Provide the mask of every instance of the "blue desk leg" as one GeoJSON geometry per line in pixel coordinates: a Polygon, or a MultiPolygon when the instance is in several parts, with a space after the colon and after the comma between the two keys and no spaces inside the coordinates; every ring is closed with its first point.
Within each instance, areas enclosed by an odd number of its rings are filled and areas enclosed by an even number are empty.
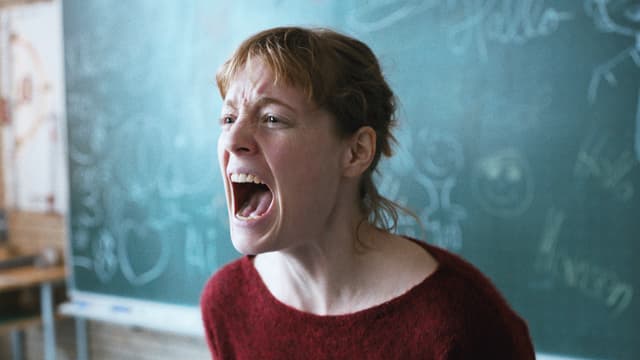
{"type": "Polygon", "coordinates": [[[19,329],[11,330],[11,337],[12,355],[13,360],[23,360],[24,358],[23,353],[24,335],[23,331],[19,329]]]}
{"type": "Polygon", "coordinates": [[[87,331],[87,323],[86,319],[79,317],[75,317],[76,335],[76,344],[77,360],[89,360],[88,354],[87,331]]]}
{"type": "Polygon", "coordinates": [[[44,346],[44,360],[55,360],[56,356],[56,351],[55,328],[53,312],[53,300],[52,287],[51,283],[43,283],[41,286],[41,313],[43,324],[44,346]]]}

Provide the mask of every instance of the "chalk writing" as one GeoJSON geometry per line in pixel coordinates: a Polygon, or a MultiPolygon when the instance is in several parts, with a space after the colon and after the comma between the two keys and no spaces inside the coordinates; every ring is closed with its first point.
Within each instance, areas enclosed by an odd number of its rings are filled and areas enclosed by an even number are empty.
{"type": "Polygon", "coordinates": [[[544,0],[532,0],[516,1],[504,0],[500,1],[490,0],[456,0],[447,2],[449,16],[454,17],[460,13],[462,19],[448,29],[448,37],[451,50],[457,54],[464,54],[470,47],[474,46],[483,61],[488,59],[488,50],[487,43],[491,40],[505,44],[521,44],[540,37],[548,36],[556,31],[564,21],[571,20],[573,16],[571,13],[557,10],[555,8],[546,6],[544,0]]]}
{"type": "Polygon", "coordinates": [[[610,142],[610,137],[609,133],[599,134],[592,132],[583,142],[577,157],[574,173],[578,178],[592,178],[597,181],[603,189],[609,192],[617,199],[624,202],[629,202],[633,198],[635,190],[633,183],[627,178],[632,169],[638,166],[630,150],[623,150],[619,152],[611,160],[610,154],[615,151],[612,146],[617,144],[617,141],[610,142]]]}
{"type": "Polygon", "coordinates": [[[554,256],[556,254],[560,231],[565,220],[565,213],[554,208],[551,208],[546,215],[541,242],[538,259],[536,267],[547,272],[551,270],[554,256]]]}
{"type": "Polygon", "coordinates": [[[212,268],[216,265],[218,257],[216,244],[222,239],[217,239],[217,233],[214,231],[209,231],[206,238],[200,235],[193,227],[187,229],[187,232],[185,240],[185,257],[186,273],[192,275],[205,275],[210,274],[212,268]]]}
{"type": "Polygon", "coordinates": [[[577,289],[585,295],[595,299],[602,303],[612,311],[614,315],[618,315],[628,309],[633,298],[634,288],[630,283],[620,279],[615,272],[608,270],[582,259],[559,253],[554,258],[552,269],[552,273],[560,278],[566,286],[577,289]]]}
{"type": "Polygon", "coordinates": [[[566,214],[552,207],[547,213],[537,259],[536,260],[536,267],[540,270],[551,275],[565,286],[577,290],[582,294],[595,300],[610,310],[615,317],[628,309],[633,298],[634,289],[631,283],[620,279],[618,275],[614,272],[584,259],[569,255],[558,250],[558,245],[560,238],[560,233],[566,218],[566,214]]]}
{"type": "Polygon", "coordinates": [[[103,282],[109,282],[116,272],[118,268],[118,259],[116,242],[112,235],[106,231],[101,231],[100,235],[94,243],[93,252],[93,268],[99,280],[103,282]]]}

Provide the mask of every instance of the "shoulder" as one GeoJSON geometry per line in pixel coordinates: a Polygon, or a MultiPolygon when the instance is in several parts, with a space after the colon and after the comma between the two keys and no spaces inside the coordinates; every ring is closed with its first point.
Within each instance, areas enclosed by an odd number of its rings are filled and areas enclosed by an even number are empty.
{"type": "Polygon", "coordinates": [[[439,267],[433,277],[429,291],[435,292],[430,297],[435,300],[432,304],[438,308],[437,313],[441,316],[452,341],[450,350],[452,354],[484,354],[493,358],[518,358],[526,359],[533,358],[533,348],[526,323],[512,308],[490,279],[472,264],[458,255],[434,246],[422,243],[425,248],[439,262],[439,267]]]}
{"type": "Polygon", "coordinates": [[[468,302],[470,297],[474,300],[485,299],[479,303],[485,303],[492,304],[499,307],[505,307],[510,310],[509,306],[505,299],[489,278],[468,261],[460,256],[449,251],[420,241],[414,240],[420,244],[432,257],[436,259],[438,266],[436,273],[438,280],[438,286],[442,288],[446,293],[456,297],[461,297],[460,301],[468,302]]]}
{"type": "Polygon", "coordinates": [[[230,336],[224,329],[229,325],[229,309],[235,309],[237,302],[248,297],[243,295],[247,277],[251,275],[247,268],[252,265],[250,260],[245,256],[226,265],[217,271],[206,283],[201,294],[200,302],[201,314],[207,343],[211,352],[215,358],[219,358],[219,351],[223,349],[230,336]]]}
{"type": "Polygon", "coordinates": [[[251,261],[246,257],[242,257],[220,268],[206,283],[201,295],[200,303],[203,308],[213,309],[216,305],[220,306],[224,306],[231,296],[238,293],[238,286],[244,283],[245,278],[249,276],[247,268],[251,261]]]}

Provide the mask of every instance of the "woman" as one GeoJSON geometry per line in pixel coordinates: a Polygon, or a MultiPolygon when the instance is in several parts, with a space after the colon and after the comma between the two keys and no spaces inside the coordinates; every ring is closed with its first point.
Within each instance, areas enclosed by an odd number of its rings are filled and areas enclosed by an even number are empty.
{"type": "Polygon", "coordinates": [[[356,358],[379,359],[534,359],[534,353],[525,323],[512,311],[490,282],[468,263],[441,249],[392,233],[398,214],[395,204],[379,195],[371,177],[382,155],[390,156],[394,118],[394,95],[384,78],[374,53],[362,42],[330,30],[294,28],[269,29],[246,39],[217,73],[217,82],[223,101],[218,152],[228,204],[231,238],[235,248],[246,256],[224,267],[210,279],[200,299],[208,344],[215,359],[351,359],[356,358]]]}

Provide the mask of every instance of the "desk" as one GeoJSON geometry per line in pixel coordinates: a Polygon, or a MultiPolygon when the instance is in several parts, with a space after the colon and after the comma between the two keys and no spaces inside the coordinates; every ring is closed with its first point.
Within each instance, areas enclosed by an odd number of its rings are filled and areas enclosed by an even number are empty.
{"type": "Polygon", "coordinates": [[[46,360],[54,360],[56,349],[52,283],[63,281],[66,277],[66,271],[64,266],[60,266],[41,268],[30,266],[25,266],[9,269],[4,269],[0,271],[0,292],[36,286],[40,286],[41,314],[44,337],[44,355],[46,360]]]}

